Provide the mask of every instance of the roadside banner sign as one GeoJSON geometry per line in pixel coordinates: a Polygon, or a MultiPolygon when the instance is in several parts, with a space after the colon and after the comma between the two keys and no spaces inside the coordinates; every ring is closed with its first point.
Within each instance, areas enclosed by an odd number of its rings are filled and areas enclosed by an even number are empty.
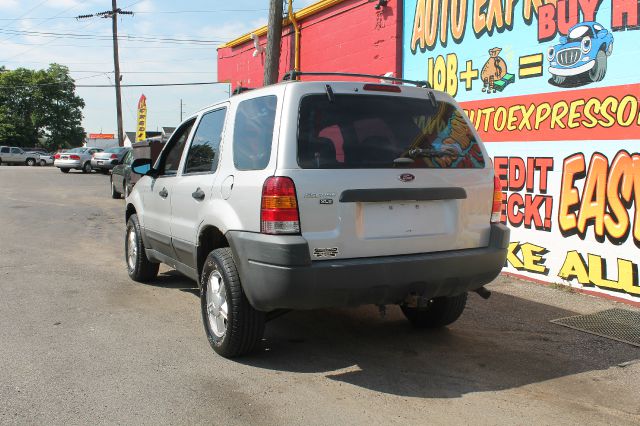
{"type": "Polygon", "coordinates": [[[137,121],[136,142],[142,141],[146,139],[146,125],[147,113],[146,98],[144,94],[142,94],[139,100],[138,104],[137,117],[137,121]]]}

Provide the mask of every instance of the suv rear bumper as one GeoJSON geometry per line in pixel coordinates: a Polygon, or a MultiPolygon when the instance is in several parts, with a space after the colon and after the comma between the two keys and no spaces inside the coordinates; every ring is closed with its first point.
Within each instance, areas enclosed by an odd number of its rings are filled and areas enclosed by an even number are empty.
{"type": "Polygon", "coordinates": [[[402,302],[409,293],[415,293],[428,298],[456,295],[479,288],[490,282],[499,274],[505,263],[509,238],[509,229],[501,224],[493,224],[489,247],[441,252],[392,256],[335,260],[311,261],[307,242],[302,236],[276,236],[230,230],[226,235],[234,255],[246,296],[255,309],[263,311],[278,309],[311,309],[333,307],[355,306],[365,304],[389,304],[402,302]]]}

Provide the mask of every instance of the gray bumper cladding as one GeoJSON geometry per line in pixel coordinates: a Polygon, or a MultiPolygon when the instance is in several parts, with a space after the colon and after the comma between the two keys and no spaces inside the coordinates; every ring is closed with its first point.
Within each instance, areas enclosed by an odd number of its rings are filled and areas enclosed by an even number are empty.
{"type": "Polygon", "coordinates": [[[365,304],[385,304],[398,303],[412,292],[428,298],[456,295],[479,288],[493,280],[500,272],[505,262],[509,240],[509,229],[501,224],[493,224],[489,246],[481,248],[431,253],[338,260],[311,261],[307,242],[302,236],[276,236],[230,230],[226,235],[232,249],[245,293],[253,307],[262,311],[270,311],[276,309],[311,309],[333,307],[355,306],[365,304]]]}

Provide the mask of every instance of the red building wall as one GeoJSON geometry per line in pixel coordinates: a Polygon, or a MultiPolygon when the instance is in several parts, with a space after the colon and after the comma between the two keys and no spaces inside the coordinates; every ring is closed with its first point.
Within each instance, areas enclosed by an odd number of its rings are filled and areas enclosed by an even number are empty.
{"type": "MultiPolygon", "coordinates": [[[[298,22],[301,28],[300,45],[300,71],[320,71],[364,73],[381,75],[391,71],[396,76],[400,76],[402,59],[401,51],[402,19],[401,0],[390,0],[386,6],[377,11],[374,7],[376,3],[365,0],[345,0],[328,8],[308,16],[298,22]]],[[[262,87],[265,56],[264,52],[254,57],[254,49],[253,39],[234,46],[230,43],[218,49],[218,80],[231,82],[233,89],[240,85],[247,87],[262,87]]],[[[283,29],[282,50],[279,68],[280,76],[292,69],[294,62],[294,37],[292,25],[288,25],[283,29]]],[[[266,43],[266,34],[260,36],[260,45],[264,47],[266,43]]],[[[302,80],[310,80],[314,77],[303,77],[302,80]]],[[[295,15],[305,14],[303,9],[295,15]]]]}

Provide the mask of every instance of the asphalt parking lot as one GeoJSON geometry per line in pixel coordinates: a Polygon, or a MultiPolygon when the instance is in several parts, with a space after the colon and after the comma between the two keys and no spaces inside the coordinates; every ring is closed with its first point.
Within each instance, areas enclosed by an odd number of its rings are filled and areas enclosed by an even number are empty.
{"type": "Polygon", "coordinates": [[[185,423],[205,424],[533,424],[638,424],[640,420],[640,349],[552,324],[548,320],[578,313],[589,313],[615,306],[633,308],[592,297],[502,277],[489,286],[494,295],[487,302],[473,294],[463,318],[445,330],[425,332],[413,330],[394,306],[381,318],[376,307],[293,312],[269,323],[260,352],[232,362],[216,355],[209,346],[202,328],[196,284],[165,268],[153,285],[134,284],[127,276],[123,259],[124,201],[110,199],[107,175],[58,172],[58,168],[0,167],[0,172],[0,424],[63,424],[116,423],[132,424],[185,423]]]}

